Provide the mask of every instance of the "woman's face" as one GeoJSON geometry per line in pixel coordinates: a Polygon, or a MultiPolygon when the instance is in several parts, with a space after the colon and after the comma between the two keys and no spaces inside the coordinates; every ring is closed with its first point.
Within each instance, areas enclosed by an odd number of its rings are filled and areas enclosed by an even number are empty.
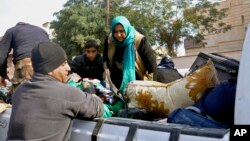
{"type": "Polygon", "coordinates": [[[114,36],[119,42],[121,42],[126,38],[126,34],[124,29],[122,25],[121,24],[117,24],[115,27],[114,36]]]}

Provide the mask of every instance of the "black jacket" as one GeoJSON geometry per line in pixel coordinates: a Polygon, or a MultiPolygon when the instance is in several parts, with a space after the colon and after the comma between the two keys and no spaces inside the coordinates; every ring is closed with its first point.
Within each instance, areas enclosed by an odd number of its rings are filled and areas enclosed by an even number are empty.
{"type": "Polygon", "coordinates": [[[163,57],[161,61],[157,67],[157,79],[155,79],[159,82],[166,83],[168,83],[184,77],[179,73],[177,69],[175,69],[175,65],[172,59],[167,57],[163,57]]]}
{"type": "MultiPolygon", "coordinates": [[[[141,58],[143,62],[148,73],[152,73],[156,74],[156,68],[157,66],[156,61],[156,57],[152,48],[151,47],[151,46],[145,37],[143,37],[137,51],[141,58]]],[[[105,40],[104,48],[103,57],[104,62],[107,62],[107,66],[109,67],[111,75],[111,79],[114,84],[119,89],[122,81],[122,70],[120,69],[115,65],[112,67],[110,67],[110,63],[108,57],[108,36],[105,40]]],[[[111,64],[115,64],[115,62],[120,63],[122,63],[124,48],[115,47],[115,51],[112,61],[113,59],[113,63],[111,64]]],[[[137,73],[136,75],[136,79],[139,80],[141,80],[140,79],[137,73]]]]}
{"type": "Polygon", "coordinates": [[[94,61],[90,61],[86,56],[85,54],[81,55],[80,55],[74,58],[72,62],[69,63],[72,72],[76,73],[83,78],[91,78],[100,79],[98,80],[103,81],[103,74],[104,70],[103,65],[103,59],[101,55],[99,53],[97,56],[95,60],[94,61]]]}
{"type": "Polygon", "coordinates": [[[6,76],[7,60],[9,52],[13,49],[13,60],[14,64],[18,61],[24,58],[32,56],[31,55],[31,51],[39,42],[44,41],[49,41],[49,37],[46,31],[41,28],[40,27],[24,23],[21,23],[7,30],[2,39],[0,42],[0,76],[6,76]]]}

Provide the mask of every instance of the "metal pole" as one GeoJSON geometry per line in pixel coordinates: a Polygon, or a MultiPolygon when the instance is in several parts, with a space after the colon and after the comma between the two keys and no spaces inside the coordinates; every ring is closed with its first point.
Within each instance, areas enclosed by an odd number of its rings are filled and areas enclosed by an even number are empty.
{"type": "Polygon", "coordinates": [[[110,1],[108,0],[106,0],[106,24],[107,34],[108,34],[110,29],[109,28],[109,21],[110,15],[109,11],[110,7],[110,1]]]}

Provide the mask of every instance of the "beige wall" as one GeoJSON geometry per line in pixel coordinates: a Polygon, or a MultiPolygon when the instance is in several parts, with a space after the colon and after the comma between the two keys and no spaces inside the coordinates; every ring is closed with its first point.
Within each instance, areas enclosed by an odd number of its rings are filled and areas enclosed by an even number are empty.
{"type": "Polygon", "coordinates": [[[217,53],[230,57],[234,58],[239,60],[241,55],[242,48],[247,27],[247,26],[250,21],[250,0],[228,0],[221,2],[220,7],[223,8],[229,8],[228,13],[228,17],[224,19],[224,21],[232,26],[232,29],[228,32],[224,33],[207,35],[206,38],[207,45],[204,47],[200,48],[196,48],[186,49],[186,56],[179,57],[173,58],[177,68],[189,68],[192,64],[196,58],[198,53],[200,52],[213,53],[217,53]]]}
{"type": "MultiPolygon", "coordinates": [[[[173,58],[174,63],[175,63],[176,68],[181,69],[183,69],[190,68],[192,64],[195,60],[197,57],[197,55],[187,55],[189,56],[184,56],[173,58]]],[[[241,52],[241,50],[237,50],[239,51],[222,52],[219,53],[219,54],[230,57],[235,59],[240,60],[241,52]]],[[[205,52],[207,51],[203,51],[201,52],[205,52]]]]}

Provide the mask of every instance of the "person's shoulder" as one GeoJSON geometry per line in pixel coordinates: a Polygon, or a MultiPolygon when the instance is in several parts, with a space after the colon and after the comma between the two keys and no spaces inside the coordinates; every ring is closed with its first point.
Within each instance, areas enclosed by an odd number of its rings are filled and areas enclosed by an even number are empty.
{"type": "Polygon", "coordinates": [[[69,85],[64,83],[61,83],[59,84],[57,89],[59,90],[59,88],[62,92],[69,93],[73,93],[71,94],[75,93],[78,94],[76,93],[81,94],[83,93],[80,89],[69,85]]]}
{"type": "Polygon", "coordinates": [[[137,47],[139,51],[140,50],[146,48],[151,48],[151,47],[146,37],[144,36],[139,40],[138,38],[136,42],[135,40],[135,44],[139,47],[137,47]]]}
{"type": "Polygon", "coordinates": [[[103,58],[103,56],[102,55],[98,53],[96,57],[97,60],[98,58],[98,60],[103,58]]]}
{"type": "Polygon", "coordinates": [[[16,26],[12,26],[14,27],[10,27],[10,28],[6,30],[5,35],[7,34],[14,33],[15,30],[19,28],[16,26]]]}
{"type": "Polygon", "coordinates": [[[101,54],[97,54],[97,56],[95,60],[99,63],[98,64],[104,63],[103,62],[103,56],[101,54]]]}
{"type": "Polygon", "coordinates": [[[74,61],[78,61],[83,60],[85,55],[83,54],[75,56],[72,60],[74,61]]]}
{"type": "Polygon", "coordinates": [[[39,26],[31,24],[24,24],[26,25],[21,25],[24,26],[27,30],[27,28],[32,30],[37,31],[43,32],[47,34],[46,30],[43,28],[39,26]]]}
{"type": "Polygon", "coordinates": [[[112,33],[110,33],[106,36],[105,41],[109,43],[113,43],[113,37],[112,33]]]}
{"type": "Polygon", "coordinates": [[[146,42],[148,41],[147,37],[143,36],[141,39],[141,41],[146,42]]]}
{"type": "Polygon", "coordinates": [[[63,99],[69,101],[74,101],[81,100],[81,98],[83,98],[86,94],[80,89],[76,87],[68,85],[69,84],[61,83],[62,84],[58,85],[56,89],[57,89],[57,93],[56,95],[61,98],[65,98],[63,99]]]}
{"type": "Polygon", "coordinates": [[[74,58],[78,59],[81,59],[85,57],[85,54],[79,54],[81,55],[78,55],[74,58]]]}
{"type": "Polygon", "coordinates": [[[42,27],[36,25],[30,24],[26,24],[22,26],[27,26],[37,28],[42,29],[42,27]]]}
{"type": "Polygon", "coordinates": [[[47,34],[47,33],[44,28],[43,28],[39,26],[27,23],[20,23],[22,24],[18,24],[13,28],[15,28],[19,30],[20,29],[22,29],[22,31],[31,30],[37,32],[42,32],[47,34]]]}

